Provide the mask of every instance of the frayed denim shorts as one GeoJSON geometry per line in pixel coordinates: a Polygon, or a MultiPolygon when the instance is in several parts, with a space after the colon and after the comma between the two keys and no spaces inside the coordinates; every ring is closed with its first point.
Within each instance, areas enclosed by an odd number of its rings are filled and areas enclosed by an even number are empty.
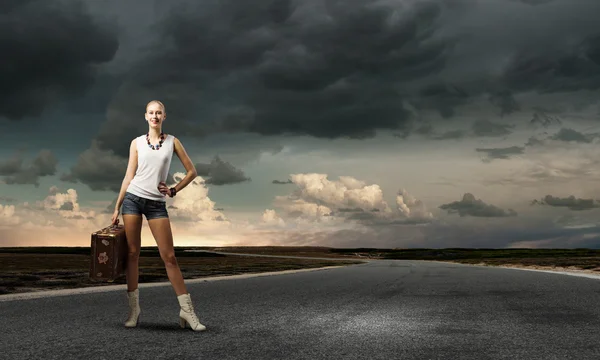
{"type": "Polygon", "coordinates": [[[137,215],[145,215],[146,219],[149,220],[159,218],[169,218],[165,202],[148,199],[126,192],[122,205],[122,215],[134,214],[137,215]]]}

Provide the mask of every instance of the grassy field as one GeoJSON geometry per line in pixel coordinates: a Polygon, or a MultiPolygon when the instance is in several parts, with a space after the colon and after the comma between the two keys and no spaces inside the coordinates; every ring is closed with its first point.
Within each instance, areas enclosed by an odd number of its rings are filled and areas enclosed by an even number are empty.
{"type": "MultiPolygon", "coordinates": [[[[176,256],[185,279],[213,276],[229,275],[355,264],[371,259],[431,260],[493,266],[506,266],[573,271],[583,271],[600,274],[600,250],[590,249],[472,249],[458,248],[436,249],[384,249],[364,248],[344,249],[321,247],[273,247],[176,247],[176,256]],[[190,252],[185,250],[201,250],[236,253],[331,258],[339,260],[300,259],[240,256],[201,252],[190,252]]],[[[125,284],[124,276],[111,283],[93,281],[89,279],[90,247],[32,247],[30,248],[0,248],[0,266],[2,273],[0,280],[0,294],[4,294],[57,289],[125,284]]],[[[145,247],[141,249],[140,268],[140,283],[168,281],[165,268],[156,247],[145,247]]]]}
{"type": "Polygon", "coordinates": [[[600,274],[600,249],[483,249],[461,248],[427,249],[428,248],[398,249],[358,248],[346,249],[315,247],[227,247],[225,248],[211,248],[215,251],[275,255],[295,255],[319,257],[366,259],[426,260],[443,261],[477,265],[518,267],[527,268],[571,271],[583,271],[600,274]]]}
{"type": "MultiPolygon", "coordinates": [[[[0,279],[0,294],[9,294],[38,291],[96,286],[103,286],[127,283],[124,276],[117,279],[112,283],[95,281],[89,278],[90,255],[90,248],[0,248],[0,268],[3,269],[0,279]]],[[[185,279],[191,279],[203,277],[255,273],[356,264],[361,262],[356,260],[340,261],[334,261],[311,259],[269,258],[254,257],[230,256],[207,253],[192,253],[180,251],[176,251],[179,265],[185,279]]],[[[156,248],[148,248],[141,252],[139,267],[139,283],[146,283],[168,281],[164,264],[156,248]]]]}
{"type": "Polygon", "coordinates": [[[429,249],[392,249],[358,248],[346,249],[319,247],[225,247],[221,248],[210,248],[215,251],[272,255],[283,255],[340,258],[365,259],[429,260],[455,262],[459,263],[497,266],[504,265],[514,265],[548,267],[570,267],[585,270],[592,270],[600,273],[600,249],[481,249],[459,248],[429,249]]]}

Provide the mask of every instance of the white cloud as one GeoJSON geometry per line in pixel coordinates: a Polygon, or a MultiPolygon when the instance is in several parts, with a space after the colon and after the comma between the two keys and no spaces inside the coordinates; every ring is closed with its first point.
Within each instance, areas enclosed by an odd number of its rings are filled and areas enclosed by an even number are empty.
{"type": "Polygon", "coordinates": [[[318,221],[323,217],[331,214],[331,210],[329,207],[310,202],[303,199],[296,199],[291,196],[276,196],[274,204],[277,207],[284,209],[288,216],[296,217],[299,216],[311,218],[316,221],[318,221]]]}
{"type": "Polygon", "coordinates": [[[281,227],[285,226],[285,222],[282,218],[278,216],[275,210],[270,209],[266,209],[263,213],[261,219],[261,220],[264,224],[271,225],[279,226],[281,227]]]}
{"type": "Polygon", "coordinates": [[[405,189],[401,189],[398,194],[396,198],[396,202],[398,209],[406,218],[411,219],[420,220],[433,219],[432,213],[427,211],[422,201],[416,199],[408,193],[405,189]]]}
{"type": "Polygon", "coordinates": [[[15,205],[4,205],[0,204],[0,226],[4,225],[13,226],[18,224],[21,222],[21,218],[16,215],[15,214],[15,205]]]}
{"type": "Polygon", "coordinates": [[[52,186],[49,190],[49,194],[43,201],[36,201],[33,205],[26,201],[20,205],[7,205],[3,206],[1,225],[18,225],[23,228],[32,228],[38,226],[55,225],[59,227],[75,227],[83,229],[98,224],[107,217],[97,216],[96,211],[92,210],[87,211],[80,209],[77,192],[73,189],[68,189],[65,193],[61,193],[57,186],[52,186]]]}
{"type": "MultiPolygon", "coordinates": [[[[169,214],[174,220],[187,221],[195,223],[209,224],[213,226],[220,226],[224,224],[229,224],[230,222],[222,212],[215,209],[215,202],[208,197],[208,189],[205,185],[205,180],[200,176],[198,176],[191,182],[174,197],[168,209],[169,214]]],[[[177,183],[185,177],[184,173],[178,172],[172,176],[177,183]]],[[[176,184],[166,184],[170,187],[176,184]]]]}
{"type": "Polygon", "coordinates": [[[339,177],[339,181],[331,181],[327,179],[327,174],[308,173],[310,174],[291,174],[290,177],[293,183],[299,187],[299,191],[294,194],[309,202],[317,203],[322,202],[325,206],[334,208],[353,207],[358,207],[364,210],[378,209],[388,211],[389,207],[383,199],[382,191],[378,185],[367,185],[363,182],[351,177],[345,176],[339,177]]]}
{"type": "MultiPolygon", "coordinates": [[[[57,186],[51,186],[44,200],[13,205],[0,205],[0,246],[89,246],[91,233],[110,225],[112,214],[102,212],[104,203],[92,208],[82,208],[78,201],[78,192],[72,188],[62,192],[57,186]]],[[[214,209],[215,203],[208,198],[208,191],[202,178],[197,178],[171,200],[174,208],[168,210],[171,217],[171,223],[177,245],[182,245],[181,240],[185,243],[192,244],[205,241],[211,242],[210,235],[220,239],[218,243],[230,241],[232,234],[227,234],[231,226],[223,213],[214,209]]],[[[142,231],[142,245],[147,246],[156,244],[144,220],[142,231]]],[[[185,176],[181,173],[176,173],[175,177],[178,181],[185,176]]]]}
{"type": "Polygon", "coordinates": [[[287,196],[275,196],[274,206],[282,209],[287,217],[295,218],[297,222],[326,222],[330,225],[339,225],[345,221],[367,224],[408,221],[408,222],[433,220],[433,215],[427,211],[423,202],[412,197],[405,189],[401,189],[396,199],[397,209],[392,209],[384,199],[383,192],[378,184],[369,185],[365,182],[349,176],[340,176],[338,181],[327,180],[328,174],[307,173],[309,174],[291,174],[290,179],[298,188],[287,196]]]}

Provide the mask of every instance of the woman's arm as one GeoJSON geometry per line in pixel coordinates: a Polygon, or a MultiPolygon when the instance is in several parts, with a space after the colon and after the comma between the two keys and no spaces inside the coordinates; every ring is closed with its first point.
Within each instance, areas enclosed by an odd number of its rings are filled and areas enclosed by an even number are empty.
{"type": "Polygon", "coordinates": [[[121,189],[117,200],[115,210],[119,210],[121,206],[124,199],[125,194],[130,182],[134,178],[137,168],[138,164],[137,159],[138,157],[137,152],[137,148],[136,144],[135,139],[131,141],[130,150],[130,154],[129,161],[126,173],[122,183],[121,189]]]}
{"type": "Polygon", "coordinates": [[[194,165],[185,150],[181,142],[176,138],[174,138],[174,150],[177,155],[185,168],[187,173],[185,177],[177,184],[174,186],[177,193],[188,185],[193,179],[197,177],[197,172],[194,165]]]}

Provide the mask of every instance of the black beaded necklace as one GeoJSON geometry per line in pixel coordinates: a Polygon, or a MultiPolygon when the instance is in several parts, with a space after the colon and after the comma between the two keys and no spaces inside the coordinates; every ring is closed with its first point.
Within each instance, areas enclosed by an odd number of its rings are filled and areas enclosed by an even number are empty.
{"type": "Polygon", "coordinates": [[[153,150],[158,150],[161,148],[164,141],[164,134],[162,131],[160,135],[160,140],[158,144],[156,146],[151,144],[149,138],[149,133],[147,133],[146,138],[148,146],[153,150]]]}

